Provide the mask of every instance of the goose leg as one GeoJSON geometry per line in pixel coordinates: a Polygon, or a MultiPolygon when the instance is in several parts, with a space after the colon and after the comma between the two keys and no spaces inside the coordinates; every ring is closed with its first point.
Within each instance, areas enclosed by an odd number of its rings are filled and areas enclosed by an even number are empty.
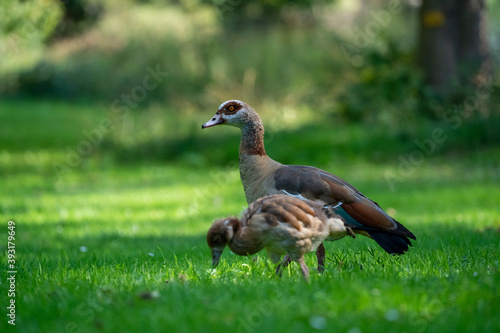
{"type": "Polygon", "coordinates": [[[306,264],[305,263],[304,257],[303,256],[298,260],[297,261],[300,265],[302,272],[302,274],[304,278],[307,282],[309,282],[309,278],[308,280],[309,274],[309,270],[306,264]]]}
{"type": "Polygon", "coordinates": [[[321,274],[324,270],[324,265],[326,253],[323,243],[321,243],[318,247],[316,251],[316,253],[318,264],[318,270],[321,274]]]}
{"type": "Polygon", "coordinates": [[[281,267],[285,268],[293,261],[292,258],[290,258],[287,254],[284,258],[284,259],[286,258],[287,260],[283,262],[283,266],[281,267]]]}
{"type": "Polygon", "coordinates": [[[282,273],[281,268],[286,268],[288,265],[292,260],[288,255],[285,255],[282,260],[278,265],[276,269],[276,274],[281,277],[282,273]]]}

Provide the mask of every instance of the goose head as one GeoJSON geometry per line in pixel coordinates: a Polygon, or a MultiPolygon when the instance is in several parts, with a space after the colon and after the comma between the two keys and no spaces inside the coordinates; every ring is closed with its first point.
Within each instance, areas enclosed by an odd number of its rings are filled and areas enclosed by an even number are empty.
{"type": "Polygon", "coordinates": [[[239,220],[236,218],[228,218],[224,219],[219,219],[215,221],[209,230],[207,234],[207,242],[212,252],[212,264],[214,268],[218,265],[220,257],[223,251],[226,246],[232,239],[234,235],[234,231],[235,227],[239,224],[239,220]]]}
{"type": "Polygon", "coordinates": [[[237,100],[228,100],[220,105],[217,111],[213,117],[209,121],[202,125],[202,129],[219,125],[223,124],[241,128],[248,124],[260,119],[256,112],[247,103],[237,100]]]}

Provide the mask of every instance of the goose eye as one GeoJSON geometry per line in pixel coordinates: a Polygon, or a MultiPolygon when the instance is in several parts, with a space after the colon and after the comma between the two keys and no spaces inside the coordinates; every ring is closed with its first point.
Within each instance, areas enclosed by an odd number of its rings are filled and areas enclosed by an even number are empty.
{"type": "Polygon", "coordinates": [[[230,111],[234,111],[235,109],[236,108],[232,105],[228,107],[229,112],[230,111]]]}

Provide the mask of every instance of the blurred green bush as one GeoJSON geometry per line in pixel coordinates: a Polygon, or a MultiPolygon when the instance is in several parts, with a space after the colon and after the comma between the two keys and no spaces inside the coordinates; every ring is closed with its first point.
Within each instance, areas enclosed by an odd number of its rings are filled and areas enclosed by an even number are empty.
{"type": "MultiPolygon", "coordinates": [[[[289,1],[259,1],[252,4],[239,1],[176,1],[166,4],[162,1],[112,1],[77,0],[66,2],[31,0],[19,4],[12,0],[7,0],[0,5],[3,12],[14,13],[1,23],[1,38],[7,46],[0,68],[0,96],[76,99],[104,104],[109,110],[124,107],[130,110],[148,110],[151,124],[160,123],[159,108],[170,114],[166,118],[177,119],[171,113],[187,114],[198,111],[209,116],[222,101],[235,98],[247,101],[270,121],[270,127],[287,124],[279,114],[300,112],[298,119],[326,123],[361,122],[382,127],[387,135],[392,134],[404,141],[416,135],[417,122],[446,122],[446,116],[454,105],[460,105],[475,92],[458,86],[452,96],[439,97],[423,84],[422,74],[414,66],[414,47],[410,39],[415,39],[415,11],[407,8],[376,35],[373,41],[360,50],[364,62],[356,67],[342,48],[343,44],[352,42],[354,33],[360,23],[353,19],[345,27],[328,26],[328,19],[336,14],[336,7],[328,1],[321,5],[302,2],[290,5],[289,1]],[[26,22],[36,22],[36,33],[29,38],[18,38],[26,28],[26,22]],[[34,18],[35,11],[30,9],[49,4],[54,7],[52,11],[43,11],[34,18]]],[[[492,106],[498,98],[498,87],[493,87],[490,98],[466,120],[473,127],[483,129],[473,137],[481,137],[481,142],[495,142],[497,138],[492,119],[492,106]]],[[[159,148],[153,144],[147,149],[148,142],[161,142],[162,130],[141,133],[141,148],[135,150],[127,142],[128,133],[116,135],[109,146],[124,148],[124,157],[132,150],[154,154],[159,148]]],[[[190,145],[192,132],[178,133],[185,139],[178,149],[190,145]]],[[[363,16],[370,18],[370,10],[365,8],[363,16]]]]}
{"type": "MultiPolygon", "coordinates": [[[[318,34],[311,26],[306,29],[289,29],[285,26],[275,25],[266,31],[241,29],[236,31],[222,30],[222,22],[218,16],[217,7],[200,5],[195,9],[186,10],[173,6],[166,8],[153,5],[143,5],[130,8],[123,7],[108,9],[106,15],[93,27],[77,37],[56,40],[38,55],[38,60],[32,64],[10,68],[10,91],[14,94],[50,97],[96,99],[111,102],[140,84],[148,73],[147,68],[159,68],[170,75],[159,87],[149,91],[143,102],[144,106],[153,101],[159,101],[177,106],[196,105],[206,105],[207,101],[218,104],[221,99],[233,97],[256,99],[267,98],[281,100],[288,97],[291,102],[297,102],[304,97],[318,94],[331,88],[332,72],[339,71],[344,63],[336,47],[337,36],[324,33],[318,34]]],[[[8,83],[0,85],[8,88],[8,83]]]]}

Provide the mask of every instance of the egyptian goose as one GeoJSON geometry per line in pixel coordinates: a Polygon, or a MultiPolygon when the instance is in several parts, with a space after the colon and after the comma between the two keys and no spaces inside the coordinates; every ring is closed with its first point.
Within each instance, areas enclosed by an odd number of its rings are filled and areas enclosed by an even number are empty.
{"type": "Polygon", "coordinates": [[[343,219],[337,216],[324,204],[307,200],[303,200],[287,195],[272,195],[263,197],[253,202],[243,214],[241,219],[233,217],[216,220],[207,233],[207,242],[212,252],[212,263],[215,268],[218,264],[220,257],[226,245],[237,255],[245,256],[254,254],[266,248],[269,256],[273,262],[278,263],[282,255],[286,255],[278,266],[275,273],[280,274],[281,267],[287,265],[290,259],[299,263],[302,270],[303,277],[308,280],[309,271],[304,261],[304,255],[314,250],[325,240],[336,240],[348,235],[354,236],[354,232],[363,232],[355,226],[348,226],[343,219]]]}
{"type": "MultiPolygon", "coordinates": [[[[258,114],[246,103],[236,100],[230,100],[221,104],[212,119],[201,126],[205,128],[223,124],[240,128],[242,133],[239,151],[239,163],[240,175],[248,204],[263,196],[275,194],[284,194],[312,200],[320,200],[329,206],[349,224],[363,227],[368,234],[372,238],[387,252],[391,254],[403,254],[411,244],[409,238],[416,239],[413,233],[386,213],[379,205],[362,194],[353,186],[337,176],[320,169],[310,166],[284,165],[271,159],[266,153],[264,146],[264,127],[258,114]]],[[[324,268],[325,249],[321,244],[316,253],[318,260],[318,268],[321,272],[324,268]]]]}

